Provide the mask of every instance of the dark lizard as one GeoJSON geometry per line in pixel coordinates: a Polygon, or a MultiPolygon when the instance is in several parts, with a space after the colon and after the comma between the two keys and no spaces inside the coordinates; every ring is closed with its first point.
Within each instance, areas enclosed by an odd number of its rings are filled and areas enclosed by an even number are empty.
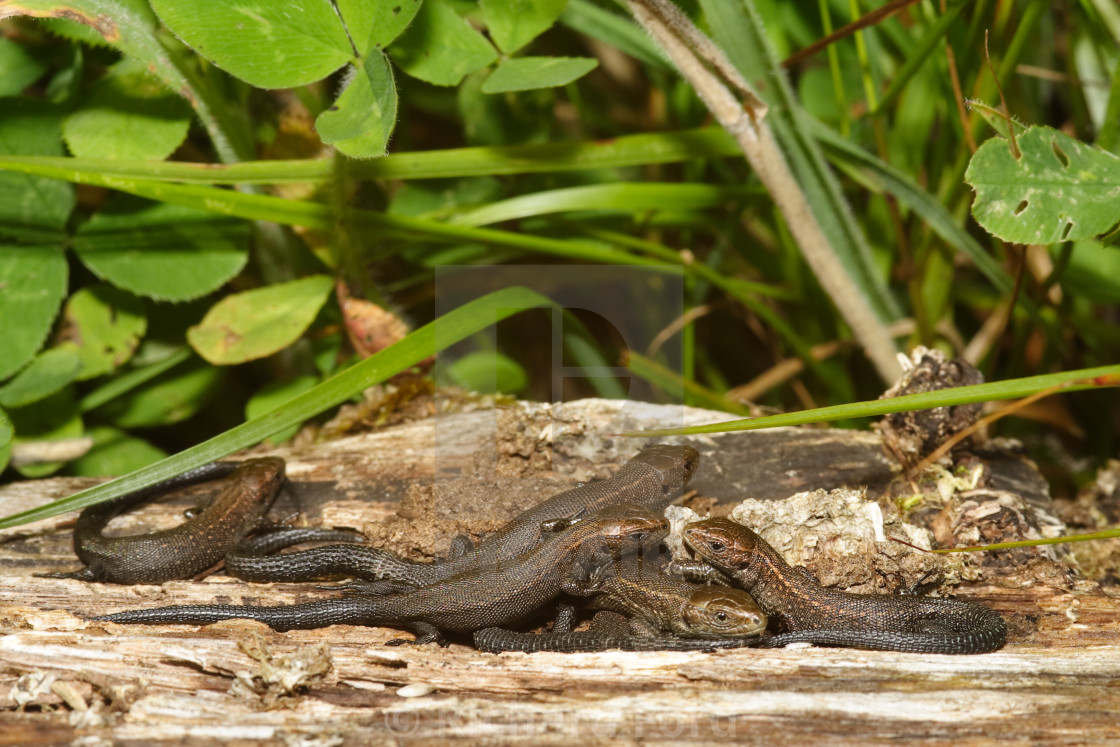
{"type": "Polygon", "coordinates": [[[559,615],[550,633],[530,634],[494,628],[475,632],[475,645],[482,651],[541,651],[582,652],[615,649],[634,651],[669,650],[709,650],[756,645],[767,624],[766,618],[750,596],[742,590],[716,586],[701,586],[667,576],[659,559],[640,555],[633,555],[600,568],[585,582],[572,585],[568,592],[589,596],[585,604],[590,608],[620,613],[628,616],[629,630],[596,630],[572,632],[570,607],[559,615]]]}
{"type": "MultiPolygon", "coordinates": [[[[581,511],[591,513],[607,506],[625,502],[640,505],[659,513],[680,494],[698,466],[700,453],[688,446],[655,445],[640,452],[610,478],[580,486],[553,496],[519,515],[475,548],[459,544],[459,553],[442,562],[424,563],[410,562],[386,551],[359,545],[331,545],[280,555],[265,555],[258,545],[243,545],[233,550],[226,559],[226,573],[251,581],[301,581],[346,576],[373,582],[352,584],[350,589],[364,593],[382,593],[399,589],[399,581],[420,587],[429,585],[462,572],[513,559],[541,542],[541,523],[549,519],[571,516],[581,511]],[[389,583],[377,583],[382,578],[389,583]]],[[[320,538],[304,535],[300,541],[330,538],[325,534],[320,538]]],[[[269,551],[283,545],[282,536],[269,551]]]]}
{"type": "Polygon", "coordinates": [[[509,562],[467,571],[429,586],[383,596],[358,595],[286,606],[260,607],[244,605],[190,605],[121,612],[91,619],[95,621],[158,624],[174,623],[203,625],[226,619],[247,618],[263,622],[277,630],[317,628],[336,624],[406,626],[417,632],[417,643],[444,642],[440,631],[468,632],[517,622],[556,598],[564,588],[587,579],[596,568],[616,556],[656,546],[667,533],[667,522],[644,507],[623,504],[606,508],[552,535],[530,551],[509,562]]]}
{"type": "Polygon", "coordinates": [[[45,576],[127,584],[156,583],[193,577],[218,563],[230,549],[261,523],[285,478],[285,461],[274,456],[241,462],[214,462],[158,484],[84,509],[79,516],[73,533],[75,553],[87,566],[74,572],[41,574],[45,576]],[[219,494],[191,519],[171,529],[134,536],[106,537],[102,532],[112,518],[142,501],[164,492],[200,482],[221,477],[226,478],[219,494]]]}
{"type": "Polygon", "coordinates": [[[766,647],[777,647],[798,642],[869,649],[951,654],[979,654],[1000,648],[1006,641],[1006,623],[998,613],[985,607],[957,600],[922,597],[855,594],[822,587],[805,569],[791,567],[776,550],[750,529],[725,518],[713,518],[686,526],[684,534],[687,544],[708,563],[729,576],[750,593],[780,632],[762,643],[766,647]]]}

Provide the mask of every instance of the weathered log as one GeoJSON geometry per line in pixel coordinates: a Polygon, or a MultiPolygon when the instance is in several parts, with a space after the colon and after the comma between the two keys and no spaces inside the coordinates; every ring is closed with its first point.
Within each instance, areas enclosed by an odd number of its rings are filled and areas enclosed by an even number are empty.
{"type": "MultiPolygon", "coordinates": [[[[245,583],[216,573],[201,581],[130,587],[31,577],[36,572],[76,568],[67,525],[73,514],[6,531],[0,537],[0,708],[6,709],[0,744],[47,745],[84,737],[139,744],[419,742],[459,738],[490,742],[603,740],[796,744],[822,740],[865,743],[897,738],[942,744],[978,741],[1099,743],[1115,738],[1120,701],[1120,603],[1041,552],[1006,554],[997,562],[974,559],[950,575],[979,580],[953,589],[955,596],[991,605],[1007,617],[1013,632],[1004,650],[981,656],[935,656],[836,649],[740,650],[713,653],[481,654],[464,645],[386,648],[397,630],[343,626],[278,634],[253,621],[233,621],[204,627],[91,625],[76,617],[144,606],[212,601],[279,604],[329,596],[309,585],[245,583]]],[[[420,558],[444,552],[453,533],[489,531],[521,508],[578,481],[605,477],[645,443],[606,435],[636,428],[718,421],[728,415],[682,408],[586,400],[561,406],[530,405],[432,418],[311,446],[270,451],[287,459],[294,488],[275,510],[282,515],[298,501],[309,523],[366,529],[380,545],[420,558]]],[[[862,489],[883,508],[889,530],[896,496],[911,493],[874,433],[821,429],[783,429],[693,438],[704,458],[688,506],[725,512],[744,498],[781,499],[801,490],[862,489]]],[[[982,451],[983,485],[953,509],[938,503],[911,511],[941,535],[1011,526],[1053,531],[1046,485],[1031,464],[1011,450],[982,451]],[[979,524],[964,524],[968,512],[984,514],[979,524]],[[1017,524],[1000,512],[1028,518],[1017,524]]],[[[92,481],[59,478],[13,484],[0,490],[0,514],[6,515],[72,493],[92,481]]],[[[199,492],[113,522],[123,533],[174,521],[199,492]]],[[[822,540],[802,560],[831,557],[822,540]]],[[[892,544],[886,554],[917,552],[892,544]]]]}

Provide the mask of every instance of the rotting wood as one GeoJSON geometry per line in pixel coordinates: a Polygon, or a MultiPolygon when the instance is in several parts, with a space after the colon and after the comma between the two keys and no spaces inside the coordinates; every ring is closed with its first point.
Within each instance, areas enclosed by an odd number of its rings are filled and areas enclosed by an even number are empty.
{"type": "MultiPolygon", "coordinates": [[[[0,707],[5,708],[0,744],[58,744],[82,737],[125,743],[359,743],[372,740],[423,741],[463,738],[501,743],[525,739],[540,743],[602,740],[797,744],[824,739],[865,743],[899,738],[931,744],[994,740],[1027,743],[1115,740],[1120,696],[1120,604],[1094,585],[1057,572],[1029,577],[985,567],[983,583],[958,587],[955,596],[991,605],[1010,619],[1012,641],[1000,652],[974,657],[810,649],[682,654],[480,654],[463,645],[387,648],[383,642],[402,635],[396,629],[341,627],[279,634],[251,621],[233,621],[205,627],[89,625],[75,616],[145,606],[224,600],[264,604],[290,603],[331,594],[303,584],[248,584],[216,574],[201,581],[130,587],[30,577],[33,572],[76,567],[64,516],[6,532],[0,543],[0,707]],[[262,657],[278,667],[284,655],[328,643],[331,671],[306,678],[305,688],[288,696],[261,681],[262,657]]],[[[599,435],[624,429],[720,420],[720,413],[631,404],[619,415],[616,404],[590,401],[553,409],[538,405],[449,416],[286,452],[297,494],[311,520],[361,527],[386,520],[396,528],[387,540],[416,555],[440,552],[453,529],[483,530],[520,501],[535,501],[538,492],[605,475],[643,444],[599,435]],[[464,516],[449,508],[427,535],[419,530],[425,519],[396,516],[397,502],[410,491],[431,491],[415,498],[415,507],[464,496],[472,474],[481,472],[489,506],[498,487],[529,485],[485,517],[464,516]]],[[[733,503],[746,497],[780,498],[801,490],[867,485],[871,496],[886,489],[894,476],[874,434],[809,428],[721,435],[695,440],[705,459],[694,485],[701,495],[733,503]]],[[[55,479],[15,484],[0,490],[0,512],[6,514],[85,487],[90,481],[55,479]]],[[[992,454],[1005,490],[1014,485],[1034,505],[1045,506],[1045,483],[1014,453],[992,454]]],[[[190,499],[146,510],[145,519],[172,520],[190,499]]]]}

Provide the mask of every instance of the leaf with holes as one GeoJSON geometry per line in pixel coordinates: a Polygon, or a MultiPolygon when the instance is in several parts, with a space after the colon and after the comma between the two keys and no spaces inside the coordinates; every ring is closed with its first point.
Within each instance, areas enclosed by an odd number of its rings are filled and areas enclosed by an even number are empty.
{"type": "Polygon", "coordinates": [[[995,236],[1010,242],[1026,244],[1046,244],[1090,238],[1105,234],[1120,222],[1120,157],[1078,141],[1050,128],[1033,126],[1016,139],[1022,156],[1017,159],[1012,155],[1010,142],[996,137],[984,143],[971,159],[965,178],[977,193],[972,212],[978,223],[995,236]]]}

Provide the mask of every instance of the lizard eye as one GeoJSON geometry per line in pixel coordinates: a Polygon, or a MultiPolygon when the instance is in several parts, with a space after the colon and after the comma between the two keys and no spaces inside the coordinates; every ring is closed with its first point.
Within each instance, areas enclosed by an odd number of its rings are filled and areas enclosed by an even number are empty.
{"type": "Polygon", "coordinates": [[[706,543],[708,548],[717,553],[723,552],[726,548],[726,545],[724,543],[712,540],[710,540],[706,543]]]}
{"type": "Polygon", "coordinates": [[[721,622],[725,622],[728,618],[727,612],[721,611],[716,613],[715,617],[717,621],[721,622]]]}
{"type": "Polygon", "coordinates": [[[639,542],[645,540],[648,535],[647,532],[642,531],[640,532],[635,532],[630,535],[635,540],[639,542]]]}

